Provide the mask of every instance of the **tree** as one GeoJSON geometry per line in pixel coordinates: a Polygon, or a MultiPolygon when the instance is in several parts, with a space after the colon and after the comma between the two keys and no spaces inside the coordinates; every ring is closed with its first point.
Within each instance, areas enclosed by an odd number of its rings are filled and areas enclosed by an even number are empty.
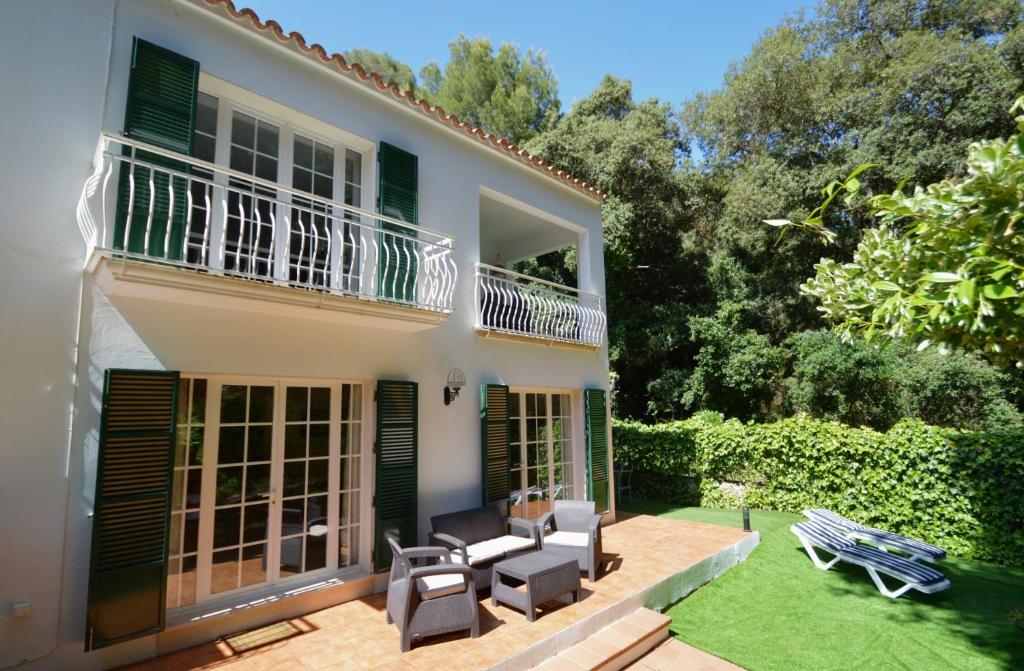
{"type": "MultiPolygon", "coordinates": [[[[656,99],[633,101],[631,83],[607,75],[588,97],[576,103],[555,126],[527,143],[526,148],[611,194],[603,207],[606,276],[611,280],[606,284],[610,356],[617,377],[616,410],[623,416],[641,417],[647,414],[648,384],[670,371],[691,368],[693,356],[688,320],[704,300],[702,269],[706,260],[687,245],[682,187],[676,169],[681,159],[680,131],[670,105],[656,99]]],[[[549,263],[567,265],[564,253],[548,259],[549,263]]]]}
{"type": "Polygon", "coordinates": [[[449,44],[450,58],[443,70],[436,62],[427,63],[420,71],[421,87],[417,90],[420,96],[467,122],[488,132],[520,143],[551,127],[557,119],[560,107],[555,76],[543,52],[528,49],[524,55],[517,46],[507,43],[501,45],[495,54],[491,41],[484,37],[470,39],[462,35],[449,44]]]}
{"type": "Polygon", "coordinates": [[[790,412],[802,412],[817,418],[838,421],[854,426],[868,426],[881,431],[887,430],[900,419],[911,415],[911,404],[905,383],[908,365],[899,346],[873,347],[859,340],[845,342],[830,331],[805,331],[793,335],[785,343],[791,357],[790,372],[785,381],[786,409],[790,412]]]}
{"type": "Polygon", "coordinates": [[[395,59],[387,53],[377,52],[367,49],[352,49],[344,52],[343,56],[349,63],[358,63],[366,70],[380,74],[386,83],[396,83],[403,92],[415,90],[416,86],[416,79],[411,67],[395,59]]]}
{"type": "MultiPolygon", "coordinates": [[[[848,338],[856,336],[871,340],[883,334],[916,342],[922,350],[934,342],[943,351],[951,347],[979,351],[997,364],[1024,367],[1024,209],[1024,115],[1017,116],[1018,133],[1007,140],[991,140],[970,145],[966,177],[916,188],[910,196],[899,190],[872,198],[870,210],[881,226],[867,231],[849,263],[825,259],[815,266],[817,274],[800,288],[804,293],[821,301],[820,311],[848,338]]],[[[860,187],[855,177],[847,186],[855,191],[860,187]]],[[[1014,110],[1024,108],[1024,96],[1014,106],[1014,110]]]]}

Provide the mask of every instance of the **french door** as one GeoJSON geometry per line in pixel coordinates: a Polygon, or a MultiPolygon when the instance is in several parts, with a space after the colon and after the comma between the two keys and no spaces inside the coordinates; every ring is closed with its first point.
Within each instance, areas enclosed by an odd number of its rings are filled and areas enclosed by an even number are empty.
{"type": "Polygon", "coordinates": [[[181,381],[168,574],[168,608],[186,606],[236,591],[357,564],[359,559],[359,507],[362,430],[362,385],[353,383],[265,380],[195,377],[181,381]]]}
{"type": "Polygon", "coordinates": [[[511,492],[511,515],[533,520],[551,509],[554,499],[573,499],[573,456],[574,452],[572,406],[571,395],[563,393],[511,390],[509,399],[511,492]]]}

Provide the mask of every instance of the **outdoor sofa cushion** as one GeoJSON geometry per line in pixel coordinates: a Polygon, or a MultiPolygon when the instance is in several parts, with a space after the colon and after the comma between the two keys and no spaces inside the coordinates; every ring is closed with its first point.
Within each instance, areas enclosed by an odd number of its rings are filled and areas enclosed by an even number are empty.
{"type": "MultiPolygon", "coordinates": [[[[502,535],[504,536],[467,545],[467,550],[470,565],[478,565],[499,558],[504,558],[506,554],[529,549],[535,547],[535,541],[530,538],[511,535],[502,535]]],[[[453,550],[451,554],[453,562],[463,563],[460,550],[453,550]]]]}

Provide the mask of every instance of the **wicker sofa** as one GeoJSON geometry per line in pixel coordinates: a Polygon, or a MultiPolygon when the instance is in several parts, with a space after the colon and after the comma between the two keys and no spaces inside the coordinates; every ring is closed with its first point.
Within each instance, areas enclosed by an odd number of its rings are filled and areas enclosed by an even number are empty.
{"type": "Polygon", "coordinates": [[[533,523],[519,518],[503,516],[497,506],[490,505],[482,507],[434,516],[431,520],[432,530],[428,537],[430,545],[445,547],[450,550],[452,562],[470,565],[477,591],[490,588],[493,565],[509,557],[540,549],[539,531],[533,523]],[[526,536],[511,534],[512,529],[526,532],[526,536]]]}

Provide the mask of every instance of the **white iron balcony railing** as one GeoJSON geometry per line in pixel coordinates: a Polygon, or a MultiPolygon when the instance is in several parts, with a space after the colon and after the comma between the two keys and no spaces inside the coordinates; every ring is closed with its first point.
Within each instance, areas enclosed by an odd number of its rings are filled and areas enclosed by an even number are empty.
{"type": "Polygon", "coordinates": [[[119,259],[145,260],[215,274],[450,313],[457,277],[451,236],[315,195],[114,134],[102,133],[93,171],[84,188],[78,210],[79,224],[89,247],[119,259]]]}
{"type": "Polygon", "coordinates": [[[485,264],[477,263],[475,293],[477,311],[476,327],[483,331],[504,333],[553,341],[599,347],[604,343],[606,322],[602,296],[485,264]]]}

